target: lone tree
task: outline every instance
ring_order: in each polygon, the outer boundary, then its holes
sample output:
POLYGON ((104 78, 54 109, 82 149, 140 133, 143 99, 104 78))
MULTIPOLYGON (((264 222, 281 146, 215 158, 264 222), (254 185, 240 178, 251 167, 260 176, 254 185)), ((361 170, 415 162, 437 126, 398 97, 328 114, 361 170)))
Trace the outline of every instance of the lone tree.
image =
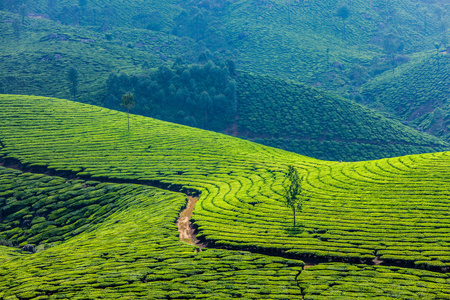
POLYGON ((127 109, 128 127, 128 131, 130 130, 129 111, 135 106, 134 97, 133 93, 129 92, 125 94, 124 94, 121 99, 121 106, 127 109))
POLYGON ((77 95, 79 81, 78 80, 78 71, 74 66, 70 67, 67 73, 67 78, 69 82, 69 87, 70 91, 73 96, 73 100, 76 101, 76 93, 77 95))
POLYGON ((343 22, 343 28, 344 38, 346 38, 346 20, 350 15, 350 9, 347 5, 343 5, 339 7, 337 11, 337 16, 341 18, 343 22))
POLYGON ((14 19, 13 23, 12 23, 14 35, 17 41, 20 39, 21 33, 21 25, 19 19, 14 19))
POLYGON ((395 58, 398 53, 402 52, 404 48, 404 44, 396 35, 392 34, 388 34, 388 35, 384 37, 383 43, 383 47, 386 53, 391 60, 392 70, 394 74, 395 72, 396 62, 395 58))
POLYGON ((302 209, 302 202, 305 197, 302 193, 301 183, 302 179, 299 176, 297 170, 290 164, 287 175, 283 183, 284 191, 283 190, 284 203, 287 207, 291 208, 293 212, 293 226, 296 227, 296 211, 300 212, 302 209))

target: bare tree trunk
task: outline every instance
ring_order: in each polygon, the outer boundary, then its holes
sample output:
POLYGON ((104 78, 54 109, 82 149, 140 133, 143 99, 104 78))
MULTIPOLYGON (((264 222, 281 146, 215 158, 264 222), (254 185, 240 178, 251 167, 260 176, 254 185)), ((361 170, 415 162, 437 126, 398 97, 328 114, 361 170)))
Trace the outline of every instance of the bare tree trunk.
POLYGON ((294 228, 296 225, 296 221, 295 210, 295 206, 293 209, 293 224, 294 228))
POLYGON ((128 132, 130 129, 130 124, 129 115, 129 111, 127 111, 128 125, 128 132))

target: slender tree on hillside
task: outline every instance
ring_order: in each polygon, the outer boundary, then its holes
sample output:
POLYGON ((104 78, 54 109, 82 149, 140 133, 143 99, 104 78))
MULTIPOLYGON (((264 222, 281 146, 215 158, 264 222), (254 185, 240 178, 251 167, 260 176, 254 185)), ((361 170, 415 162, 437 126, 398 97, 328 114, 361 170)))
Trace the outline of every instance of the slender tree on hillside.
POLYGON ((121 106, 127 109, 128 128, 128 132, 130 129, 129 112, 135 105, 134 98, 134 94, 129 92, 122 96, 121 102, 121 106))
POLYGON ((73 100, 76 101, 76 96, 77 94, 79 81, 78 80, 78 71, 74 66, 70 67, 67 73, 67 78, 69 82, 69 87, 70 91, 73 96, 73 100))
POLYGON ((343 30, 344 38, 346 38, 346 20, 350 15, 350 9, 347 5, 343 5, 339 7, 337 11, 337 16, 341 18, 343 22, 343 30))
POLYGON ((14 19, 12 24, 13 30, 14 35, 17 41, 20 39, 21 33, 21 24, 19 20, 20 19, 14 19))
POLYGON ((388 57, 390 57, 392 69, 393 73, 395 73, 396 62, 395 58, 397 54, 403 51, 404 45, 401 41, 396 35, 392 34, 389 34, 384 38, 383 43, 383 47, 388 57))
POLYGON ((204 112, 205 114, 205 125, 208 124, 208 111, 210 108, 212 104, 212 100, 208 92, 204 91, 200 96, 199 98, 198 105, 204 112))
POLYGON ((296 212, 301 212, 302 208, 302 201, 306 200, 304 195, 302 193, 302 189, 301 184, 302 178, 299 176, 297 171, 294 166, 290 165, 288 169, 287 175, 283 183, 283 198, 285 206, 291 208, 293 212, 293 226, 296 227, 296 212))
POLYGON ((25 3, 23 4, 19 7, 19 13, 21 17, 21 21, 23 25, 25 21, 25 19, 26 15, 27 16, 28 11, 28 7, 25 3))

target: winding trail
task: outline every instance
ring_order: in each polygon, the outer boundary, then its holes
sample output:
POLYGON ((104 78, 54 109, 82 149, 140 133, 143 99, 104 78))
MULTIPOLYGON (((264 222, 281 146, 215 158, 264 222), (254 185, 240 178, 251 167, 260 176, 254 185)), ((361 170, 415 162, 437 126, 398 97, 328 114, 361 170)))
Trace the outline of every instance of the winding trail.
MULTIPOLYGON (((92 180, 103 182, 133 184, 139 184, 167 190, 174 192, 184 193, 187 198, 187 202, 186 206, 180 213, 176 223, 178 228, 180 240, 199 247, 196 251, 202 251, 203 248, 210 248, 246 251, 266 255, 299 260, 303 261, 305 265, 304 270, 322 263, 331 262, 361 263, 365 264, 370 263, 357 260, 346 259, 335 260, 323 257, 314 257, 303 255, 295 255, 287 253, 283 250, 277 249, 270 249, 248 246, 243 247, 215 245, 214 241, 205 239, 199 240, 196 236, 198 231, 196 225, 190 220, 196 204, 199 199, 200 192, 193 190, 186 190, 181 186, 155 181, 132 180, 101 177, 92 178, 88 175, 79 176, 75 173, 71 171, 63 171, 51 169, 45 166, 31 166, 23 165, 20 160, 13 158, 0 158, 0 166, 25 172, 40 174, 51 176, 56 176, 68 179, 82 179, 87 181, 92 180)), ((395 265, 385 263, 376 256, 371 262, 374 265, 395 265)), ((409 268, 400 262, 397 266, 409 268)))
POLYGON ((190 220, 194 209, 199 197, 193 196, 187 196, 188 201, 186 208, 181 211, 178 219, 176 223, 178 227, 179 235, 180 240, 199 247, 199 251, 207 247, 207 243, 199 241, 196 237, 196 229, 194 225, 190 220))
MULTIPOLYGON (((45 166, 33 166, 23 165, 20 160, 13 158, 0 158, 0 166, 24 172, 54 176, 70 179, 74 179, 93 180, 103 182, 118 183, 139 184, 167 190, 174 192, 184 193, 187 198, 187 202, 186 206, 180 213, 176 223, 178 227, 179 235, 180 240, 199 247, 196 251, 200 251, 204 248, 212 248, 245 251, 267 255, 304 261, 304 270, 322 263, 335 262, 342 262, 352 264, 364 264, 373 265, 396 266, 406 268, 414 268, 414 266, 404 262, 400 261, 396 263, 382 261, 375 251, 375 259, 368 261, 363 261, 356 259, 332 259, 325 257, 319 257, 303 255, 298 255, 287 253, 283 250, 279 249, 274 249, 262 248, 254 246, 229 246, 215 245, 214 240, 203 239, 199 240, 196 236, 198 231, 196 225, 191 222, 191 217, 196 204, 199 199, 200 192, 193 189, 187 189, 180 185, 166 183, 154 180, 132 180, 102 177, 97 177, 93 178, 88 175, 84 175, 80 176, 71 171, 63 171, 51 169, 45 166)), ((445 273, 449 271, 446 269, 438 269, 430 271, 445 273)))

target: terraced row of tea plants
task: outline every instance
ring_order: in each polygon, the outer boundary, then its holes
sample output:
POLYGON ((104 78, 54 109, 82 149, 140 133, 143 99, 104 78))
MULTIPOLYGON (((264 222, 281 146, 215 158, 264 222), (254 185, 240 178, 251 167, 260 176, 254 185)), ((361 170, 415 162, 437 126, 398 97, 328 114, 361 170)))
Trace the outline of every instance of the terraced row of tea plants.
POLYGON ((137 116, 131 116, 131 131, 126 131, 126 116, 122 113, 62 100, 35 97, 1 96, 1 118, 7 121, 1 125, 0 139, 4 147, 0 151, 5 161, 18 160, 26 166, 73 172, 80 176, 104 180, 125 180, 155 184, 176 185, 201 191, 201 198, 194 212, 194 217, 202 236, 220 245, 245 249, 249 247, 271 248, 275 252, 283 251, 297 257, 308 256, 368 262, 378 256, 381 260, 442 270, 450 267, 448 233, 449 229, 448 216, 449 197, 448 190, 450 156, 447 152, 355 163, 344 163, 320 161, 210 132, 194 129, 137 116), (303 187, 310 200, 305 202, 300 226, 293 231, 291 212, 281 204, 281 185, 288 164, 294 164, 305 177, 303 187))
MULTIPOLYGON (((310 257, 371 263, 375 257, 385 263, 447 271, 450 261, 448 254, 450 157, 448 152, 410 156, 358 163, 342 163, 321 161, 218 134, 131 115, 131 130, 127 131, 127 120, 125 114, 93 106, 50 98, 8 95, 1 95, 0 100, 0 153, 2 162, 37 171, 52 171, 85 177, 87 181, 52 179, 47 183, 56 187, 55 196, 71 195, 69 185, 73 185, 74 203, 82 198, 96 204, 96 191, 110 185, 105 182, 120 181, 116 191, 126 190, 126 182, 160 185, 180 189, 195 189, 202 192, 193 217, 201 235, 216 246, 284 255, 299 258, 310 257), (294 164, 305 177, 303 187, 309 198, 305 203, 299 224, 293 229, 291 211, 281 205, 281 185, 288 164, 294 164), (86 195, 75 196, 84 182, 86 195)), ((239 252, 209 249, 205 252, 193 253, 195 248, 178 241, 174 222, 180 209, 185 203, 185 196, 136 185, 128 186, 129 192, 117 202, 117 209, 110 216, 80 217, 78 222, 90 222, 85 231, 73 236, 60 231, 64 241, 44 251, 24 256, 0 248, 2 259, 7 260, 1 274, 3 295, 16 295, 27 299, 44 295, 72 298, 95 297, 157 297, 188 298, 194 295, 209 297, 285 298, 316 297, 328 290, 346 296, 372 297, 375 293, 369 287, 376 288, 388 272, 406 273, 415 272, 404 268, 375 268, 366 289, 355 290, 367 276, 368 266, 342 268, 349 273, 348 284, 342 285, 340 275, 326 277, 333 272, 317 267, 305 270, 297 278, 302 289, 294 289, 296 277, 301 269, 301 262, 239 252), (311 277, 326 281, 329 288, 315 284, 311 277), (258 266, 259 259, 267 260, 267 264, 258 266), (216 267, 219 262, 227 262, 225 267, 216 267), (261 271, 261 277, 255 278, 254 274, 261 271), (206 270, 197 277, 197 270, 206 270)), ((425 286, 430 297, 447 296, 446 281, 439 280, 430 285, 430 278, 448 278, 441 274, 416 271, 420 275, 399 277, 392 286, 382 284, 386 298, 408 298, 412 290, 411 281, 418 287, 425 286)), ((12 195, 34 197, 25 215, 12 217, 11 222, 19 226, 25 217, 36 216, 33 204, 40 201, 38 195, 28 194, 18 185, 12 195)), ((29 180, 36 184, 43 181, 42 176, 3 171, 12 183, 29 180)), ((50 242, 33 234, 35 241, 50 242)))
POLYGON ((335 90, 351 92, 352 88, 348 88, 352 80, 352 72, 360 68, 372 74, 366 76, 374 76, 380 68, 386 70, 390 66, 379 62, 387 57, 382 45, 386 37, 393 33, 396 39, 405 46, 402 55, 426 49, 434 49, 433 43, 440 41, 438 34, 439 18, 433 14, 437 7, 445 10, 444 1, 436 1, 432 4, 406 1, 402 0, 390 2, 376 1, 285 1, 278 0, 268 1, 250 1, 240 0, 232 4, 228 19, 225 17, 227 29, 236 35, 241 34, 242 39, 234 42, 233 46, 239 50, 241 68, 259 73, 269 74, 318 85, 335 90), (346 21, 339 17, 338 10, 344 5, 348 6, 350 12, 346 21))
POLYGON ((362 89, 362 94, 365 102, 376 108, 387 111, 405 121, 413 127, 432 134, 446 140, 450 140, 450 92, 450 54, 435 53, 417 57, 410 63, 398 69, 397 74, 387 73, 368 83, 362 89))
POLYGON ((176 5, 176 1, 170 0, 155 1, 135 0, 131 0, 127 2, 117 1, 90 0, 86 1, 85 5, 79 5, 79 3, 68 0, 60 0, 55 3, 49 3, 45 0, 37 0, 32 3, 27 3, 28 13, 33 14, 39 14, 40 16, 54 19, 66 24, 81 26, 96 30, 107 20, 109 24, 108 29, 112 27, 117 26, 128 28, 142 28, 136 24, 139 19, 148 19, 150 14, 157 11, 162 17, 161 21, 162 29, 166 31, 166 26, 170 26, 171 20, 180 10, 176 5), (73 14, 77 14, 78 18, 70 18, 70 16, 62 16, 71 11, 63 8, 72 8, 73 14))
POLYGON ((42 246, 67 239, 82 232, 95 224, 100 223, 119 208, 119 200, 125 198, 127 194, 139 193, 138 187, 131 187, 127 185, 115 185, 101 184, 95 181, 71 180, 30 173, 22 174, 18 171, 14 171, 0 167, 0 218, 2 222, 0 229, 2 238, 16 245, 23 246, 27 244, 42 245, 42 246))
POLYGON ((120 184, 91 182, 27 173, 0 167, 0 187, 8 192, 2 192, 2 199, 7 199, 7 203, 0 206, 5 217, 0 217, 0 237, 10 237, 10 228, 32 226, 29 232, 22 232, 16 235, 28 237, 27 243, 39 244, 35 255, 10 247, 0 246, 0 296, 4 299, 49 299, 120 298, 182 299, 193 298, 224 299, 232 298, 263 299, 318 299, 322 296, 373 297, 382 295, 387 298, 411 299, 412 295, 420 298, 434 296, 441 299, 450 294, 446 288, 450 279, 446 274, 400 268, 353 266, 342 264, 321 265, 302 271, 303 262, 240 251, 205 249, 201 252, 194 252, 195 247, 179 242, 173 222, 177 212, 186 200, 183 195, 134 184, 120 184), (105 210, 93 203, 97 200, 113 198, 116 209, 105 210), (45 212, 28 213, 44 202, 48 199, 45 212), (63 219, 67 220, 64 229, 69 233, 63 236, 55 228, 59 229, 63 219), (83 218, 84 208, 93 212, 96 217, 83 218), (56 238, 54 243, 43 239, 42 234, 56 238), (69 228, 75 217, 78 227, 69 228), (53 214, 59 214, 60 218, 52 222, 53 214), (76 204, 81 209, 71 210, 76 204), (26 210, 26 215, 18 216, 26 210), (96 198, 90 197, 97 192, 96 198))
POLYGON ((208 249, 196 254, 195 247, 178 241, 175 220, 181 208, 186 202, 185 195, 165 191, 141 185, 88 182, 21 172, 0 167, 1 206, 0 227, 0 236, 10 241, 37 244, 38 253, 32 254, 8 247, 0 246, 0 299, 116 299, 120 298, 135 299, 139 298, 154 299, 190 299, 194 298, 223 299, 239 297, 251 299, 301 299, 300 292, 295 279, 302 269, 303 262, 238 251, 208 249))
POLYGON ((241 173, 237 183, 217 183, 208 190, 210 194, 195 211, 194 217, 202 230, 203 235, 221 245, 232 245, 238 247, 252 247, 271 248, 279 252, 283 251, 298 256, 329 257, 337 259, 371 261, 376 257, 391 264, 398 264, 446 270, 450 265, 449 214, 450 154, 444 153, 410 156, 359 163, 338 163, 308 168, 303 187, 310 200, 304 203, 299 227, 296 232, 287 229, 292 218, 278 208, 282 190, 280 183, 284 177, 283 173, 276 171, 266 175, 260 173, 259 178, 254 174, 246 175, 241 173))
POLYGON ((284 149, 320 159, 352 161, 359 160, 375 159, 428 152, 449 150, 448 144, 432 136, 417 132, 400 123, 388 119, 383 116, 345 99, 295 82, 281 80, 268 76, 254 75, 250 73, 241 72, 238 78, 238 111, 237 132, 230 132, 237 136, 243 136, 259 143, 284 149))
POLYGON ((305 295, 304 299, 387 299, 391 298, 402 299, 449 299, 450 295, 450 278, 448 274, 436 273, 423 270, 381 266, 353 265, 342 264, 323 264, 306 269, 299 278, 299 285, 305 295))
POLYGON ((321 159, 351 161, 389 157, 427 152, 450 150, 450 145, 432 136, 413 130, 409 127, 384 117, 348 100, 305 85, 268 76, 256 75, 242 71, 232 78, 228 75, 229 68, 233 69, 235 65, 229 62, 229 67, 209 63, 205 65, 179 66, 169 69, 160 68, 146 76, 127 76, 123 74, 119 76, 110 76, 107 82, 108 95, 104 100, 104 107, 121 110, 120 99, 128 90, 133 90, 136 102, 135 113, 164 120, 221 132, 249 139, 256 142, 321 159), (212 103, 204 108, 201 103, 208 103, 200 95, 209 95, 212 103), (165 82, 161 86, 158 82, 165 82))

